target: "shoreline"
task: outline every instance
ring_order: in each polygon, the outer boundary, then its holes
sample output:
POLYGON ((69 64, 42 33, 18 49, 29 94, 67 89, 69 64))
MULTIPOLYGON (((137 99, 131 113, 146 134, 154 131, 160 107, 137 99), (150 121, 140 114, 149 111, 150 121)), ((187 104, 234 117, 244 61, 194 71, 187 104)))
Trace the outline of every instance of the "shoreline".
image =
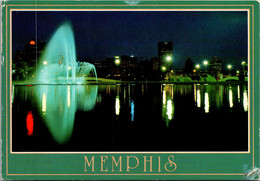
POLYGON ((40 83, 19 81, 14 81, 13 80, 12 85, 18 86, 22 86, 43 85, 109 85, 126 84, 169 84, 184 85, 201 84, 205 84, 214 85, 221 84, 225 85, 230 84, 237 85, 241 84, 248 85, 248 81, 226 81, 208 82, 187 82, 183 82, 165 81, 118 81, 114 80, 116 81, 112 81, 102 82, 103 81, 95 82, 88 82, 80 84, 74 83, 40 83))

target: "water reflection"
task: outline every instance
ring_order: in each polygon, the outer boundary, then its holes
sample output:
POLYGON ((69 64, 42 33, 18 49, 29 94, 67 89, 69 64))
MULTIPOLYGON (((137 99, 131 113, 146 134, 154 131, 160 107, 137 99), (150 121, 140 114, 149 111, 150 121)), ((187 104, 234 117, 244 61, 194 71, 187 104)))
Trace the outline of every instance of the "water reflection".
POLYGON ((238 84, 237 89, 238 101, 240 102, 241 97, 240 94, 240 86, 238 84))
POLYGON ((243 89, 244 87, 243 94, 243 105, 244 111, 248 111, 248 97, 247 90, 244 85, 243 89))
POLYGON ((120 114, 120 101, 119 96, 116 96, 115 103, 115 114, 118 115, 120 114))
POLYGON ((229 105, 231 109, 233 106, 233 97, 232 88, 230 85, 229 90, 229 105))
POLYGON ((197 104, 197 107, 201 107, 201 98, 200 87, 198 87, 196 95, 197 95, 197 100, 196 98, 197 102, 196 100, 197 104))
POLYGON ((204 94, 205 97, 204 101, 205 99, 205 103, 204 110, 205 108, 205 113, 209 113, 209 106, 210 108, 209 103, 209 96, 208 92, 205 92, 205 96, 204 94))
MULTIPOLYGON (((248 111, 248 90, 247 85, 215 85, 195 84, 191 85, 157 84, 123 84, 121 85, 101 85, 75 86, 71 85, 53 86, 48 85, 27 87, 28 86, 16 86, 13 88, 14 102, 14 116, 18 111, 19 115, 23 115, 26 126, 27 132, 21 134, 32 136, 36 136, 37 131, 40 130, 38 121, 40 117, 55 141, 60 144, 64 144, 71 140, 66 146, 73 142, 77 137, 86 133, 76 134, 71 138, 74 128, 75 115, 77 118, 77 125, 83 124, 82 129, 74 129, 80 132, 89 129, 89 125, 93 126, 93 130, 97 131, 100 127, 94 128, 101 121, 105 131, 108 124, 114 124, 115 129, 120 127, 123 132, 140 130, 138 126, 145 127, 151 122, 154 130, 161 127, 161 123, 170 132, 177 129, 180 130, 187 121, 188 116, 193 123, 196 123, 192 120, 210 120, 220 113, 226 113, 222 115, 229 115, 248 111), (81 115, 90 115, 95 119, 85 116, 81 115), (23 104, 27 104, 27 108, 23 108, 23 104), (31 100, 35 104, 28 104, 31 100), (38 110, 32 109, 37 106, 38 110), (89 110, 91 113, 84 113, 89 110)), ((18 118, 15 123, 14 120, 14 125, 20 122, 18 118)), ((199 129, 195 124, 191 125, 199 129)), ((43 132, 46 129, 44 125, 43 132)))
POLYGON ((134 121, 134 115, 135 105, 133 99, 131 102, 131 121, 134 121))
MULTIPOLYGON (((173 120, 174 116, 174 104, 173 97, 174 88, 173 84, 163 84, 161 88, 162 92, 162 117, 165 122, 166 122, 166 126, 169 127, 169 123, 173 120)), ((182 95, 184 92, 183 87, 181 87, 180 92, 182 95)))
MULTIPOLYGON (((30 87, 31 92, 30 96, 34 92, 36 93, 32 100, 38 102, 37 105, 41 105, 39 108, 42 114, 40 114, 44 122, 52 136, 55 141, 60 144, 64 144, 69 141, 73 131, 75 115, 77 110, 86 111, 90 111, 95 107, 98 89, 98 85, 78 86, 70 86, 72 85, 64 86, 54 86, 44 85, 42 86, 36 86, 30 87)), ((31 128, 33 124, 32 113, 29 111, 26 121, 28 132, 28 134, 32 134, 31 128)), ((27 87, 25 87, 25 92, 28 92, 27 87)))
POLYGON ((28 111, 27 117, 26 118, 26 122, 27 134, 28 136, 32 136, 33 134, 34 125, 34 121, 32 111, 28 111))

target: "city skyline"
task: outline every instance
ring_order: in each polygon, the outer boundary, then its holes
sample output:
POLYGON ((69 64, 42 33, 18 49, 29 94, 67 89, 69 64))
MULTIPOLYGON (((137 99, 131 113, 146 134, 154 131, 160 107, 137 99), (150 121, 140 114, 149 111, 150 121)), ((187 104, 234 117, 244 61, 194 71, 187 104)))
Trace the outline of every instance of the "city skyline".
POLYGON ((182 12, 176 11, 168 11, 164 12, 158 11, 115 11, 99 11, 95 12, 85 11, 76 12, 72 11, 67 12, 41 11, 38 12, 16 11, 13 14, 13 20, 12 24, 13 30, 13 56, 16 49, 23 50, 25 43, 32 39, 43 40, 48 41, 59 25, 65 21, 71 22, 74 32, 77 55, 77 60, 90 59, 97 61, 103 60, 108 57, 112 57, 116 55, 132 55, 146 59, 158 56, 157 45, 159 41, 173 41, 173 65, 176 67, 183 67, 185 60, 190 56, 194 62, 200 62, 204 59, 210 59, 215 55, 232 64, 238 64, 243 60, 247 60, 247 45, 248 41, 247 36, 247 11, 200 11, 196 12, 186 11, 182 12))

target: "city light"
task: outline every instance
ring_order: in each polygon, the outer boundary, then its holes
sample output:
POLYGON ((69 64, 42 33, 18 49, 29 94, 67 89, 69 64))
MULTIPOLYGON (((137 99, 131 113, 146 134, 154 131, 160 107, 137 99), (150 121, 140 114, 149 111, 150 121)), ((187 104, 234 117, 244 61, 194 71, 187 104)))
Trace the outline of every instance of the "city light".
POLYGON ((201 65, 197 64, 194 66, 198 69, 201 67, 199 66, 201 65))
POLYGON ((203 63, 205 66, 208 65, 208 61, 206 60, 204 60, 203 63))
POLYGON ((244 61, 242 61, 242 65, 245 65, 247 63, 244 61))
POLYGON ((171 61, 172 59, 172 57, 171 56, 167 56, 166 59, 167 61, 171 61))
POLYGON ((227 65, 227 68, 230 69, 232 68, 232 65, 228 64, 230 65, 227 65))
POLYGON ((71 70, 71 67, 69 65, 68 70, 71 70))
POLYGON ((46 65, 49 63, 47 61, 43 61, 43 64, 46 65))
POLYGON ((166 71, 166 67, 164 66, 160 69, 162 69, 162 71, 166 71))
POLYGON ((120 59, 115 59, 115 64, 118 65, 120 64, 120 59))
POLYGON ((35 45, 36 44, 35 41, 31 40, 30 43, 30 45, 35 45))

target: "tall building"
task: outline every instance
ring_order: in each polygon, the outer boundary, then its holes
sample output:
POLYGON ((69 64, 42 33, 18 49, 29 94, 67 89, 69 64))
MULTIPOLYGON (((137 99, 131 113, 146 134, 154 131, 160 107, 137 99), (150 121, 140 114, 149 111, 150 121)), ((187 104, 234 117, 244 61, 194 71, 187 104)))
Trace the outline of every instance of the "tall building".
POLYGON ((160 65, 163 69, 167 71, 172 69, 173 53, 173 43, 171 42, 158 42, 158 54, 160 61, 160 65))
POLYGON ((159 57, 167 55, 171 55, 172 57, 173 47, 173 43, 171 42, 158 42, 158 55, 159 57))

